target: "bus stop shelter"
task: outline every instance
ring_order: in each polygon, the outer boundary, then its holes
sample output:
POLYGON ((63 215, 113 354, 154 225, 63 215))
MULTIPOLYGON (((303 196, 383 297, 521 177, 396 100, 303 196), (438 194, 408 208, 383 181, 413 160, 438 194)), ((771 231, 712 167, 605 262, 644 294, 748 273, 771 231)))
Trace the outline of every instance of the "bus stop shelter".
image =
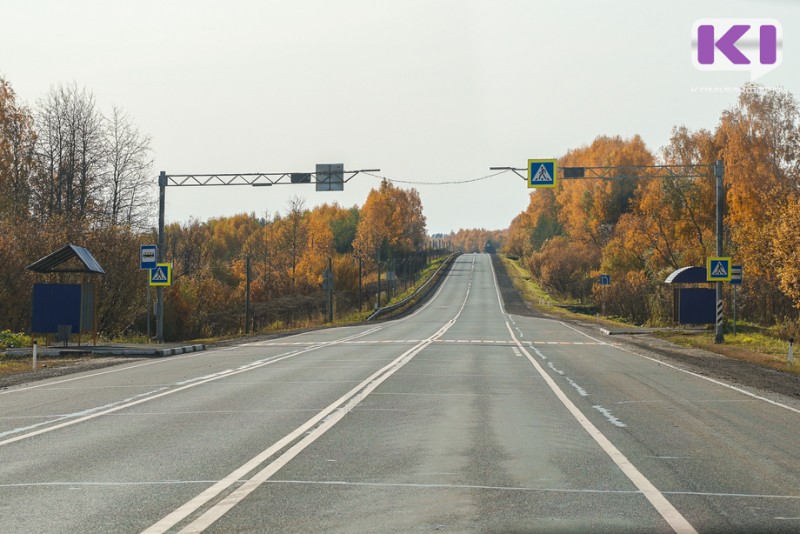
POLYGON ((78 279, 80 283, 35 283, 33 287, 32 318, 31 335, 42 334, 46 335, 46 344, 49 344, 50 334, 55 334, 57 340, 67 344, 72 333, 77 334, 79 347, 82 334, 91 334, 95 345, 97 341, 97 313, 96 284, 89 282, 91 275, 102 275, 106 272, 86 248, 69 244, 29 265, 27 269, 35 273, 49 275, 62 273, 61 279, 70 278, 78 279))
POLYGON ((716 290, 712 287, 679 287, 685 285, 711 284, 707 281, 706 267, 691 267, 678 268, 665 279, 666 284, 679 284, 673 288, 673 321, 678 324, 715 324, 716 320, 715 306, 716 298, 716 290))

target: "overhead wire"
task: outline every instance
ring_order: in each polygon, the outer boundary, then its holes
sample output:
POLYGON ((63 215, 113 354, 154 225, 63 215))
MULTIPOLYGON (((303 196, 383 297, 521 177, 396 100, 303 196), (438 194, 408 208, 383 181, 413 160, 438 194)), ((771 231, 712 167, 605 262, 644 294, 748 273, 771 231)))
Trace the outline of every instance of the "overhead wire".
POLYGON ((368 172, 361 172, 363 174, 392 183, 411 185, 457 185, 475 182, 488 179, 504 173, 507 170, 500 170, 502 171, 476 178, 462 180, 440 181, 435 182, 415 181, 394 179, 368 172))

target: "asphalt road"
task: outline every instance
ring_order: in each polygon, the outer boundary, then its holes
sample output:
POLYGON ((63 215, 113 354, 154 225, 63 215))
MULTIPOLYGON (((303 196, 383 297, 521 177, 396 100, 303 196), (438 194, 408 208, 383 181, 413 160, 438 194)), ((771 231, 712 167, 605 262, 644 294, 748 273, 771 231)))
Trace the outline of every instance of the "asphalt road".
POLYGON ((800 532, 800 405, 792 399, 759 394, 694 374, 607 343, 595 334, 555 320, 507 315, 502 308, 489 255, 460 256, 435 297, 411 317, 373 325, 321 330, 291 337, 130 364, 23 385, 0 392, 0 532, 552 532, 800 532))

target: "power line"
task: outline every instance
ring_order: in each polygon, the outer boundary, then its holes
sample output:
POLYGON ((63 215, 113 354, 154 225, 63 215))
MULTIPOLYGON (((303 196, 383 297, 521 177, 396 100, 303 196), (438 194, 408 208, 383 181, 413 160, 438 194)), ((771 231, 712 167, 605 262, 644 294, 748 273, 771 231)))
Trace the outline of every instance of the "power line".
POLYGON ((393 183, 411 185, 457 185, 475 182, 488 179, 507 172, 504 170, 499 172, 476 178, 461 180, 446 181, 432 182, 414 181, 391 179, 387 177, 363 171, 361 173, 366 175, 393 183))

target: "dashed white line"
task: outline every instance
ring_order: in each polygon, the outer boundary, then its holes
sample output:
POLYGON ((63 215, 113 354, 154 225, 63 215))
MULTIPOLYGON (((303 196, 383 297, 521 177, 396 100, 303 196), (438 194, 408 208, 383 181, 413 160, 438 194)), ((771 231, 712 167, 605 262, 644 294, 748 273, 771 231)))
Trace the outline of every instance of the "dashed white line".
POLYGON ((594 405, 593 408, 599 412, 612 424, 618 427, 624 428, 628 426, 616 417, 607 409, 600 405, 594 405))
POLYGON ((666 498, 628 459, 577 407, 558 386, 553 379, 530 354, 514 335, 511 325, 507 323, 508 330, 520 349, 564 406, 636 487, 640 489, 645 497, 672 528, 677 533, 697 534, 696 530, 686 519, 666 498))

